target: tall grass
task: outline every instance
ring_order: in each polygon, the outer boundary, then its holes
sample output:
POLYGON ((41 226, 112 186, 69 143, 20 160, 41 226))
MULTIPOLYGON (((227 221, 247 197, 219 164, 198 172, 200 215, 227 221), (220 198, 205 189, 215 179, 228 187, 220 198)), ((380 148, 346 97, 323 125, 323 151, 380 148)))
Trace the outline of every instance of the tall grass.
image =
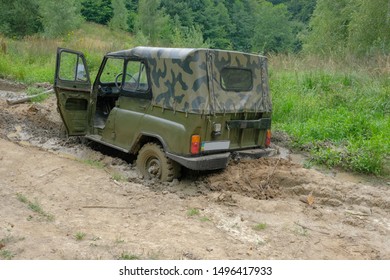
POLYGON ((271 56, 270 61, 270 84, 273 96, 273 120, 274 128, 288 133, 293 139, 293 146, 309 151, 314 161, 331 167, 338 166, 351 170, 363 173, 389 175, 390 139, 390 57, 378 57, 365 60, 360 60, 349 58, 340 60, 329 58, 286 56, 271 56))
POLYGON ((108 52, 123 49, 130 48, 137 44, 136 40, 128 33, 115 31, 99 25, 90 23, 84 23, 80 29, 67 35, 60 39, 51 39, 45 38, 41 35, 27 37, 22 40, 17 40, 0 37, 2 47, 0 51, 0 77, 12 79, 29 84, 37 82, 53 82, 54 77, 56 53, 57 47, 62 47, 79 50, 85 53, 91 73, 91 79, 96 73, 104 54, 108 52))

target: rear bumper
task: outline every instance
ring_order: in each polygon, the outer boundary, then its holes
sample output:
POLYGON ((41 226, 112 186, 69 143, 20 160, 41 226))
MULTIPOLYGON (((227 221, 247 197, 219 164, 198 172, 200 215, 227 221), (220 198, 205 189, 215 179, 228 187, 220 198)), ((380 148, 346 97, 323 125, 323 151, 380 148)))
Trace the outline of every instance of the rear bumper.
POLYGON ((235 154, 243 158, 253 158, 255 159, 263 157, 272 156, 276 155, 277 153, 278 152, 274 149, 270 148, 267 148, 263 149, 253 149, 236 151, 235 154))
POLYGON ((276 150, 268 148, 264 149, 257 149, 243 150, 231 152, 227 152, 208 155, 201 156, 197 157, 189 157, 174 155, 176 154, 166 153, 167 157, 177 162, 183 166, 190 169, 195 170, 210 170, 223 169, 227 167, 230 157, 237 158, 247 158, 245 157, 253 158, 257 158, 275 155, 276 154, 276 150))
POLYGON ((185 167, 194 170, 213 170, 226 168, 230 157, 230 152, 224 152, 226 153, 215 154, 196 157, 185 157, 176 155, 169 153, 165 154, 170 158, 185 167))

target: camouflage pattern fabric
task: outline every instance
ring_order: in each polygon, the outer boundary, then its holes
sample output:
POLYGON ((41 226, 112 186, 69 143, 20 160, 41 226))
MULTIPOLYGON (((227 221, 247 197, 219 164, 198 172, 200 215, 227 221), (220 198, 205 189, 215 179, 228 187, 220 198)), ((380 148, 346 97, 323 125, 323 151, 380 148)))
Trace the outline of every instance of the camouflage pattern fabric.
POLYGON ((272 112, 272 107, 269 92, 267 77, 267 61, 264 56, 254 55, 239 52, 205 49, 165 48, 137 47, 133 49, 108 54, 113 56, 130 57, 145 59, 149 68, 153 96, 152 105, 188 113, 200 113, 204 114, 250 112, 272 112), (224 67, 249 69, 252 73, 253 81, 250 91, 237 92, 223 90, 221 83, 221 72, 224 67))

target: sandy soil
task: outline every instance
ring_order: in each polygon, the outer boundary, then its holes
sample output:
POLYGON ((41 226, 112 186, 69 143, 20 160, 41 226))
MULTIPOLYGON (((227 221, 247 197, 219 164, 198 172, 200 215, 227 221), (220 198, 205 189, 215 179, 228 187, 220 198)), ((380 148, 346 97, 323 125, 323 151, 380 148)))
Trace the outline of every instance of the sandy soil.
POLYGON ((334 171, 324 172, 304 168, 295 158, 303 159, 298 155, 288 155, 286 149, 280 148, 283 156, 231 163, 226 170, 213 173, 184 172, 184 177, 169 184, 143 180, 132 164, 132 158, 100 146, 85 142, 80 138, 61 139, 61 122, 56 109, 54 95, 41 104, 23 104, 8 106, 5 99, 23 95, 24 86, 0 80, 0 259, 253 259, 390 259, 390 187, 388 182, 372 178, 364 178, 334 171))

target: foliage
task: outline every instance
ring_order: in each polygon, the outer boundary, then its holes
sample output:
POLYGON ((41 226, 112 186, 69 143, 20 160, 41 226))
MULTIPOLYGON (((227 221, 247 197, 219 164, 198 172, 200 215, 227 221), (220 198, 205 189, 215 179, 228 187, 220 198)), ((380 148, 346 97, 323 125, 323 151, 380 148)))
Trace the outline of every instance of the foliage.
POLYGON ((5 0, 0 0, 0 32, 7 36, 12 37, 22 37, 27 35, 31 35, 38 32, 42 30, 42 26, 39 15, 38 10, 38 0, 15 0, 11 1, 5 0))
POLYGON ((388 54, 390 51, 390 2, 387 0, 379 0, 375 1, 367 0, 359 0, 355 1, 345 0, 319 0, 310 23, 311 32, 304 38, 304 49, 309 52, 314 53, 325 53, 323 54, 336 53, 340 54, 351 53, 361 55, 378 52, 388 54))
POLYGON ((82 6, 81 11, 82 16, 88 21, 94 22, 96 23, 105 25, 109 23, 109 22, 113 16, 113 8, 111 5, 111 0, 85 0, 81 2, 82 6))
POLYGON ((285 52, 291 49, 293 40, 292 33, 292 24, 289 22, 287 9, 285 5, 281 4, 273 6, 272 4, 266 1, 259 1, 259 5, 257 6, 255 11, 256 15, 255 24, 256 28, 254 31, 252 42, 252 51, 264 53, 273 52, 285 52))
POLYGON ((25 37, 24 39, 16 40, 8 38, 0 37, 0 41, 5 46, 4 51, 0 56, 0 77, 20 81, 29 84, 40 82, 53 82, 57 47, 64 47, 83 51, 86 55, 91 76, 92 77, 96 74, 101 62, 103 55, 108 52, 132 47, 139 44, 127 33, 123 32, 113 31, 100 25, 89 23, 83 23, 80 29, 67 34, 60 39, 46 38, 38 35, 25 37))
POLYGON ((312 160, 330 167, 338 166, 346 169, 364 173, 385 174, 390 155, 390 81, 387 74, 373 74, 372 68, 382 67, 376 63, 370 62, 366 64, 360 59, 348 61, 339 61, 330 59, 324 60, 317 57, 313 58, 307 57, 292 61, 291 57, 273 57, 271 61, 271 75, 270 80, 273 97, 273 120, 274 128, 285 131, 294 138, 294 147, 310 152, 312 160), (284 71, 281 65, 288 66, 284 71))
POLYGON ((257 231, 265 230, 267 226, 267 224, 265 223, 259 223, 255 225, 252 227, 252 228, 257 231))
POLYGON ((86 235, 86 233, 82 232, 76 232, 76 234, 74 236, 77 241, 80 241, 84 239, 86 235))
POLYGON ((158 40, 163 41, 164 35, 167 35, 169 32, 169 24, 170 18, 166 14, 164 9, 160 9, 160 0, 139 0, 138 15, 136 25, 137 29, 149 38, 151 44, 156 44, 158 40))
POLYGON ((73 0, 51 1, 40 0, 39 5, 39 10, 42 17, 41 21, 43 25, 45 35, 55 38, 66 34, 79 27, 82 21, 80 13, 80 7, 79 1, 73 0))
POLYGON ((229 30, 233 28, 233 25, 230 19, 228 11, 226 7, 223 3, 225 1, 217 1, 205 0, 206 5, 203 13, 200 17, 200 23, 203 28, 203 35, 205 39, 210 41, 211 47, 215 48, 224 49, 231 49, 231 43, 228 37, 229 33, 229 30))
POLYGON ((128 16, 128 12, 126 8, 124 0, 112 0, 113 12, 113 16, 109 23, 110 28, 112 29, 123 30, 127 30, 128 28, 127 24, 128 16))

